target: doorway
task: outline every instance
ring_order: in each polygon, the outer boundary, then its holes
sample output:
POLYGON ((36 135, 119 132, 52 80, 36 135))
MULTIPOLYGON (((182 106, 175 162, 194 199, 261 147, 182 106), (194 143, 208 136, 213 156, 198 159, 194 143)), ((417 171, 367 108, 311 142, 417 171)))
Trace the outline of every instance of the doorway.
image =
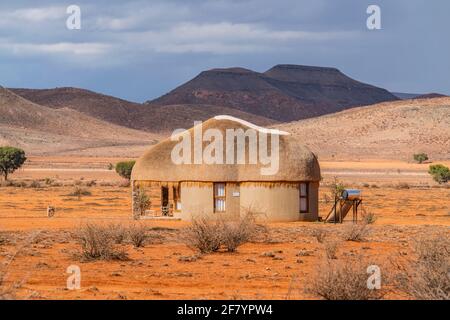
POLYGON ((168 187, 162 186, 161 189, 161 212, 163 216, 168 216, 169 214, 169 191, 168 187))

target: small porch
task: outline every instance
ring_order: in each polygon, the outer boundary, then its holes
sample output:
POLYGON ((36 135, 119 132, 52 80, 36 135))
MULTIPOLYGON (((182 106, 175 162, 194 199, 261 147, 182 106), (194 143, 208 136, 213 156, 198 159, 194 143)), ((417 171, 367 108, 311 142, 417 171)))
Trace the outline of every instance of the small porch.
POLYGON ((160 220, 169 219, 177 219, 176 214, 181 211, 181 202, 180 185, 179 183, 161 182, 140 181, 133 184, 133 195, 137 187, 148 196, 150 203, 149 207, 145 211, 145 213, 139 215, 141 219, 162 219, 160 220))

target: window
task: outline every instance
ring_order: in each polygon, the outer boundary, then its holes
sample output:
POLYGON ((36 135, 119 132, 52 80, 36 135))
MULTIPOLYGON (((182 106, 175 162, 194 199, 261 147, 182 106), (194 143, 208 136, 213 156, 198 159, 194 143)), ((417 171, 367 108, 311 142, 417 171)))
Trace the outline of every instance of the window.
POLYGON ((214 212, 225 212, 226 208, 226 184, 224 183, 214 183, 214 212))
POLYGON ((309 210, 309 201, 308 190, 309 188, 308 183, 300 183, 299 187, 300 201, 300 213, 307 213, 309 210))

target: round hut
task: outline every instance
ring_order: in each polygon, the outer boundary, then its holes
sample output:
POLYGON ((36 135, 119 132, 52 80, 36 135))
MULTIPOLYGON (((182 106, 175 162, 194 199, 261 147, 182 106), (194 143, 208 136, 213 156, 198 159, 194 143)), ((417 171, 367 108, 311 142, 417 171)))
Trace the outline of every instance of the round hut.
POLYGON ((133 214, 137 216, 158 217, 170 217, 186 220, 202 215, 236 218, 249 212, 258 213, 261 220, 272 221, 318 221, 318 190, 321 177, 319 165, 316 156, 296 138, 286 132, 259 127, 248 122, 229 116, 217 116, 195 126, 188 130, 178 130, 169 138, 155 145, 136 162, 131 175, 133 194, 133 214), (143 210, 142 197, 150 202, 143 210))

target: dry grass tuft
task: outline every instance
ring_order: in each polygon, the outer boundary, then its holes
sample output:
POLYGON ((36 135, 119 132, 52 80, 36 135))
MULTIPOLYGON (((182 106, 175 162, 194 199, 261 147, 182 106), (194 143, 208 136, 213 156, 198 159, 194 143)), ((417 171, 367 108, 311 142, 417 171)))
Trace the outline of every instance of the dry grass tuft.
POLYGON ((73 196, 79 198, 77 199, 81 199, 82 196, 90 196, 93 194, 87 189, 83 188, 79 186, 76 186, 73 190, 69 195, 69 196, 73 196))
POLYGON ((112 238, 115 244, 122 244, 126 241, 127 237, 127 229, 123 225, 119 223, 115 224, 116 223, 112 223, 107 226, 108 230, 108 232, 112 238))
POLYGON ((315 237, 319 243, 323 243, 324 242, 326 237, 327 237, 328 233, 326 230, 322 229, 314 229, 312 232, 313 237, 315 237))
POLYGON ((425 237, 417 240, 415 244, 415 251, 417 259, 409 263, 409 267, 400 278, 400 287, 406 292, 410 294, 413 298, 421 300, 450 300, 450 240, 446 235, 440 236, 425 237))
POLYGON ((362 263, 362 259, 351 259, 343 261, 327 259, 323 266, 318 268, 318 272, 311 282, 307 285, 307 292, 327 300, 368 300, 381 299, 386 293, 382 286, 381 290, 375 289, 368 289, 367 282, 369 275, 366 268, 371 264, 362 263))
POLYGON ((361 224, 352 224, 346 227, 346 228, 344 232, 344 239, 347 241, 351 241, 360 242, 365 241, 367 236, 369 232, 368 226, 365 222, 361 224))
POLYGON ((324 247, 326 255, 328 259, 337 259, 337 255, 336 255, 339 244, 339 242, 337 241, 327 241, 325 242, 324 243, 324 247))
POLYGON ((375 222, 377 218, 375 214, 373 212, 369 211, 363 210, 362 219, 363 223, 366 224, 371 224, 375 223, 375 222))
POLYGON ((221 245, 220 226, 219 221, 213 221, 205 217, 201 217, 199 218, 193 218, 191 225, 186 229, 185 236, 185 243, 191 248, 199 251, 202 253, 206 253, 215 252, 219 250, 221 245))
POLYGON ((254 215, 249 213, 238 220, 226 220, 222 219, 212 220, 205 217, 191 219, 193 220, 191 226, 187 228, 185 239, 187 245, 192 248, 204 253, 217 252, 222 246, 229 252, 235 252, 238 247, 245 243, 249 242, 257 233, 266 230, 263 228, 258 228, 255 222, 254 215))
POLYGON ((237 221, 220 221, 221 229, 221 239, 222 245, 224 245, 228 252, 235 252, 238 247, 245 243, 250 241, 256 233, 257 227, 255 223, 254 218, 250 213, 245 216, 237 221))
POLYGON ((78 241, 81 246, 81 258, 84 260, 128 260, 128 255, 123 249, 117 248, 114 244, 114 238, 109 227, 92 224, 87 224, 79 228, 77 235, 78 241))
POLYGON ((128 229, 128 235, 131 242, 135 248, 144 247, 149 237, 147 234, 147 229, 144 225, 140 224, 132 224, 128 229))

